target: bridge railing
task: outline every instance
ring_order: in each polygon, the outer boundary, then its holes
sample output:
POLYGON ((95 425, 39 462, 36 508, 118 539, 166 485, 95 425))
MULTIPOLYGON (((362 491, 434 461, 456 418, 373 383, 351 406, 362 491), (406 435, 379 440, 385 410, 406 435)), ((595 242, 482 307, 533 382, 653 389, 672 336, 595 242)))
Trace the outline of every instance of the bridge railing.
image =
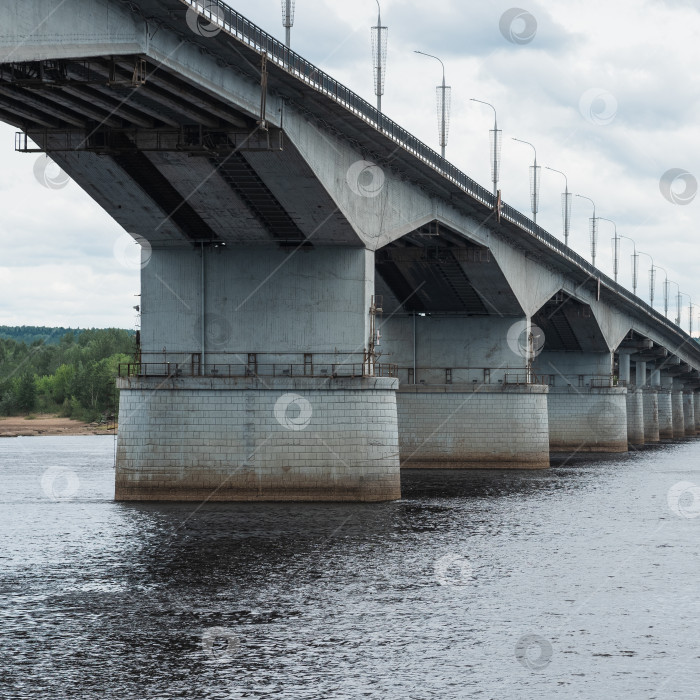
MULTIPOLYGON (((257 52, 264 55, 282 69, 343 106, 435 170, 470 196, 492 210, 496 209, 497 201, 493 194, 446 160, 439 154, 406 130, 377 110, 375 106, 365 100, 238 13, 221 0, 180 0, 211 22, 221 27, 225 32, 241 41, 257 52)), ((678 326, 595 267, 529 218, 509 205, 501 203, 501 218, 519 227, 578 266, 590 277, 640 308, 662 326, 675 333, 685 334, 678 326)), ((700 347, 691 349, 700 357, 700 347)))
POLYGON ((396 364, 375 362, 364 353, 245 353, 206 353, 204 363, 200 352, 161 353, 143 353, 140 361, 119 364, 118 377, 159 377, 163 378, 200 377, 243 378, 247 377, 284 378, 307 377, 315 378, 398 377, 398 368, 396 364))

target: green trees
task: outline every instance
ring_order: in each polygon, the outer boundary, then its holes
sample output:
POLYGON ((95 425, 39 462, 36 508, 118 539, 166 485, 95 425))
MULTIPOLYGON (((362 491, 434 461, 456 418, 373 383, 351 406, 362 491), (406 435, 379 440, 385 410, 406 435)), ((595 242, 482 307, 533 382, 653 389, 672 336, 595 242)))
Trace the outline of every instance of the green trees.
MULTIPOLYGON (((48 344, 42 339, 35 339, 29 346, 12 338, 0 338, 0 414, 9 415, 34 411, 55 412, 91 422, 109 414, 116 415, 118 399, 115 383, 119 363, 132 362, 136 348, 133 333, 118 329, 92 329, 77 332, 69 331, 59 338, 55 333, 52 339, 59 341, 48 344)), ((36 329, 32 328, 27 334, 31 336, 36 329)))

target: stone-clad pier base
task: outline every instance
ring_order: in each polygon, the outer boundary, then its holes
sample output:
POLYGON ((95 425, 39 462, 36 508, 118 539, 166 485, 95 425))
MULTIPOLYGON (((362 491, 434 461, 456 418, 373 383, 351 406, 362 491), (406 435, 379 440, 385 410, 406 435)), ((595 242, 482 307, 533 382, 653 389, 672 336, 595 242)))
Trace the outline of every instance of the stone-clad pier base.
POLYGON ((116 500, 219 501, 386 501, 400 498, 400 482, 396 404, 397 378, 220 378, 209 377, 151 378, 119 379, 121 392, 116 470, 116 500))
POLYGON ((655 388, 646 387, 642 390, 643 398, 644 429, 645 443, 658 443, 660 438, 659 419, 659 412, 658 395, 655 388))
POLYGON ((427 385, 402 385, 397 395, 397 406, 401 463, 402 468, 472 469, 477 468, 495 468, 536 469, 549 467, 547 400, 548 387, 541 385, 461 385, 457 384, 427 385))
POLYGON ((624 387, 607 387, 603 388, 589 387, 578 389, 574 387, 549 387, 548 403, 550 438, 550 448, 552 452, 624 452, 628 451, 626 396, 628 390, 624 387))
POLYGON ((627 435, 628 443, 632 445, 640 445, 644 444, 644 425, 643 402, 643 392, 632 385, 628 387, 628 392, 626 398, 627 424, 627 435))

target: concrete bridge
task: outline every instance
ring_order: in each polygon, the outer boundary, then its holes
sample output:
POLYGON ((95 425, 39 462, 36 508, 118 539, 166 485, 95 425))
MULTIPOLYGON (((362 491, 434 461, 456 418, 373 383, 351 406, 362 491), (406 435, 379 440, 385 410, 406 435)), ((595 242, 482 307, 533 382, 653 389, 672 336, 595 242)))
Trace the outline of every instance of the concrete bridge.
POLYGON ((16 149, 46 152, 142 245, 141 362, 123 367, 115 497, 125 500, 386 500, 400 497, 400 468, 547 468, 551 452, 625 452, 629 446, 694 435, 700 426, 700 347, 683 331, 518 212, 499 200, 373 107, 222 3, 191 0, 28 0, 0 5, 0 119, 19 128, 16 149))

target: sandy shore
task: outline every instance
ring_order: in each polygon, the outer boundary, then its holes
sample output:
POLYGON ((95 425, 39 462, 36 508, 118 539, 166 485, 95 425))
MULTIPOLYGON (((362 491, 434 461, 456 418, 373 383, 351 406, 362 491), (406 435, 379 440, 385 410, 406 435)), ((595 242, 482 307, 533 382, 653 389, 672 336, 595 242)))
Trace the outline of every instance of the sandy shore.
POLYGON ((100 425, 96 424, 88 424, 75 420, 44 414, 37 414, 32 419, 25 416, 0 418, 0 437, 37 436, 37 435, 50 436, 64 435, 68 436, 112 434, 115 426, 111 424, 100 425))

